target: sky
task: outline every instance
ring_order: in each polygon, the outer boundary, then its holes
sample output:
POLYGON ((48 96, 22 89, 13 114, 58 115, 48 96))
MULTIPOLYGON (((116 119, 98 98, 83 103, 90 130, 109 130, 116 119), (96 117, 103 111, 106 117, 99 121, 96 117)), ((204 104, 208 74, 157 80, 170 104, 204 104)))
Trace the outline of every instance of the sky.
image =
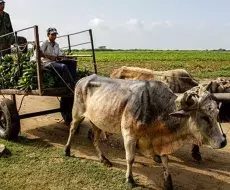
MULTIPOLYGON (((9 13, 15 30, 21 29, 29 26, 38 25, 39 27, 40 40, 46 39, 46 31, 48 27, 56 27, 60 35, 71 33, 91 28, 93 31, 93 35, 95 43, 95 47, 104 46, 108 48, 121 49, 131 49, 135 48, 142 49, 194 49, 198 50, 207 49, 220 49, 218 48, 230 49, 230 0, 122 0, 68 0, 64 1, 58 0, 5 0, 6 4, 5 11, 9 13)), ((73 44, 83 43, 89 40, 87 33, 80 36, 72 37, 71 42, 73 44)), ((19 34, 28 37, 29 40, 33 40, 33 31, 30 30, 19 34)), ((67 45, 67 40, 63 39, 58 41, 62 47, 67 45)))

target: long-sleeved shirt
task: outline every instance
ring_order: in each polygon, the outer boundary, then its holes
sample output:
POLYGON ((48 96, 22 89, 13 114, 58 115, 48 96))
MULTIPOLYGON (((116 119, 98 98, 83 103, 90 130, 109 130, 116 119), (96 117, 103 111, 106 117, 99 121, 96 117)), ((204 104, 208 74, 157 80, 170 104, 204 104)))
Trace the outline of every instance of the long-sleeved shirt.
MULTIPOLYGON (((12 26, 10 17, 8 13, 4 12, 3 11, 3 15, 0 15, 0 36, 5 35, 5 34, 13 32, 13 28, 12 26)), ((13 35, 11 35, 4 37, 0 37, 0 43, 4 43, 10 39, 13 35)))

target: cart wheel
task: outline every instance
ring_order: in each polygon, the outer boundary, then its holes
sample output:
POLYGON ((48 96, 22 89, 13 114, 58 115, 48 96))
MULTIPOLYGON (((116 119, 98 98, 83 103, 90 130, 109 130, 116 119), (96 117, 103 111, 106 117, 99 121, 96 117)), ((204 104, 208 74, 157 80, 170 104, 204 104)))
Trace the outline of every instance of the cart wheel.
POLYGON ((73 99, 75 98, 71 97, 61 97, 60 106, 61 110, 61 114, 63 119, 65 122, 65 123, 70 124, 72 120, 72 115, 73 99))
POLYGON ((18 112, 13 101, 9 99, 3 98, 5 99, 0 99, 0 137, 7 140, 11 140, 17 138, 18 135, 20 131, 20 120, 18 112))

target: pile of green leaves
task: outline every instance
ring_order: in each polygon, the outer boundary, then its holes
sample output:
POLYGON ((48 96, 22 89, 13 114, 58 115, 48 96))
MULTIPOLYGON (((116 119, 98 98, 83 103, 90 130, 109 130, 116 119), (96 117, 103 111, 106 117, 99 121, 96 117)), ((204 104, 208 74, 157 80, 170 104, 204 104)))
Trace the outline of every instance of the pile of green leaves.
POLYGON ((34 61, 31 62, 30 59, 30 57, 26 55, 22 55, 22 57, 20 59, 21 66, 20 73, 21 77, 20 75, 16 88, 22 90, 30 90, 37 89, 37 77, 36 62, 34 61))
MULTIPOLYGON (((37 75, 37 65, 35 61, 30 61, 30 56, 32 56, 28 53, 29 54, 23 54, 21 55, 19 61, 19 65, 12 55, 7 55, 2 58, 0 62, 0 89, 9 89, 30 90, 34 90, 38 88, 37 75)), ((64 86, 61 79, 57 76, 55 72, 49 71, 44 71, 43 74, 43 87, 46 88, 52 88, 64 86)), ((90 75, 91 73, 89 70, 85 69, 84 70, 78 69, 77 72, 77 80, 78 80, 83 77, 90 75)))
POLYGON ((15 83, 14 78, 16 74, 17 68, 17 66, 15 64, 12 56, 7 55, 2 59, 0 61, 0 88, 2 89, 11 88, 15 86, 15 83))
POLYGON ((88 76, 92 74, 92 72, 86 68, 82 69, 78 69, 77 72, 77 81, 84 77, 88 76))
POLYGON ((20 55, 19 61, 12 55, 7 55, 0 59, 0 89, 11 89, 28 90, 37 89, 37 79, 36 66, 36 62, 32 61, 31 63, 30 59, 30 55, 28 54, 24 54, 20 55))

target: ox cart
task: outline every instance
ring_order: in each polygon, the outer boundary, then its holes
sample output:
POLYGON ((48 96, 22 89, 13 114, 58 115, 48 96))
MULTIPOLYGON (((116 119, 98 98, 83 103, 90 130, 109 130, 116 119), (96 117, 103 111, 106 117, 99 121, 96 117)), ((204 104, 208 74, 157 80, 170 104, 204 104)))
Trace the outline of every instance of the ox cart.
MULTIPOLYGON (((72 118, 73 92, 68 88, 66 86, 54 88, 45 88, 43 84, 43 76, 44 70, 41 66, 41 62, 39 34, 38 26, 33 26, 14 32, 15 37, 17 43, 17 33, 25 30, 32 29, 34 32, 34 42, 33 40, 34 53, 36 53, 36 63, 37 85, 37 89, 30 90, 10 89, 0 89, 0 93, 4 98, 0 98, 0 137, 8 140, 15 139, 18 135, 20 131, 20 120, 23 119, 49 114, 60 112, 63 118, 66 123, 71 123, 72 118), (23 114, 19 114, 19 110, 17 108, 16 95, 20 95, 29 96, 27 95, 39 96, 60 97, 60 108, 47 110, 36 112, 23 114), (12 98, 5 98, 5 95, 8 95, 12 98)), ((74 58, 77 62, 78 57, 86 57, 90 58, 93 65, 93 73, 97 73, 97 69, 95 55, 93 39, 92 29, 82 31, 61 36, 57 38, 63 38, 67 40, 68 46, 64 48, 70 53, 72 47, 88 44, 90 45, 90 53, 86 55, 75 55, 74 58), (86 34, 89 41, 77 44, 71 44, 71 37, 82 33, 86 34)), ((18 45, 15 52, 18 58, 19 55, 20 44, 15 44, 18 45)), ((20 66, 19 62, 16 66, 20 66)), ((23 98, 21 102, 22 104, 23 98)))
MULTIPOLYGON (((33 29, 34 31, 34 42, 35 46, 34 50, 36 54, 36 65, 37 85, 37 89, 28 90, 12 89, 0 89, 0 96, 10 95, 11 99, 5 98, 0 99, 0 137, 8 140, 15 139, 18 135, 20 131, 20 120, 23 119, 44 115, 60 112, 63 118, 66 123, 70 123, 72 119, 73 93, 71 90, 66 87, 50 88, 45 88, 43 84, 43 75, 44 71, 41 66, 40 44, 38 26, 35 26, 27 28, 14 32, 15 38, 17 43, 17 33, 24 30, 33 29), (43 111, 23 114, 19 114, 19 112, 17 109, 16 95, 22 95, 26 96, 30 95, 37 96, 43 96, 60 97, 60 108, 56 109, 45 110, 43 111)), ((93 64, 93 73, 97 74, 97 68, 95 54, 93 39, 92 30, 91 29, 69 34, 57 37, 60 38, 66 38, 68 43, 68 47, 64 47, 71 53, 71 48, 81 45, 90 44, 91 49, 91 54, 85 55, 80 55, 80 54, 75 57, 76 61, 80 57, 90 57, 93 64), (89 41, 77 44, 71 44, 70 37, 76 35, 83 33, 88 33, 89 41)), ((217 101, 227 103, 228 106, 226 110, 229 110, 230 97, 230 93, 212 93, 213 97, 215 97, 217 101)), ((17 44, 16 51, 17 57, 19 57, 20 44, 15 43, 17 44)), ((229 114, 227 111, 223 110, 227 114, 229 119, 229 114)), ((18 60, 18 67, 20 67, 20 64, 18 60)), ((21 106, 22 100, 20 104, 21 106)))

